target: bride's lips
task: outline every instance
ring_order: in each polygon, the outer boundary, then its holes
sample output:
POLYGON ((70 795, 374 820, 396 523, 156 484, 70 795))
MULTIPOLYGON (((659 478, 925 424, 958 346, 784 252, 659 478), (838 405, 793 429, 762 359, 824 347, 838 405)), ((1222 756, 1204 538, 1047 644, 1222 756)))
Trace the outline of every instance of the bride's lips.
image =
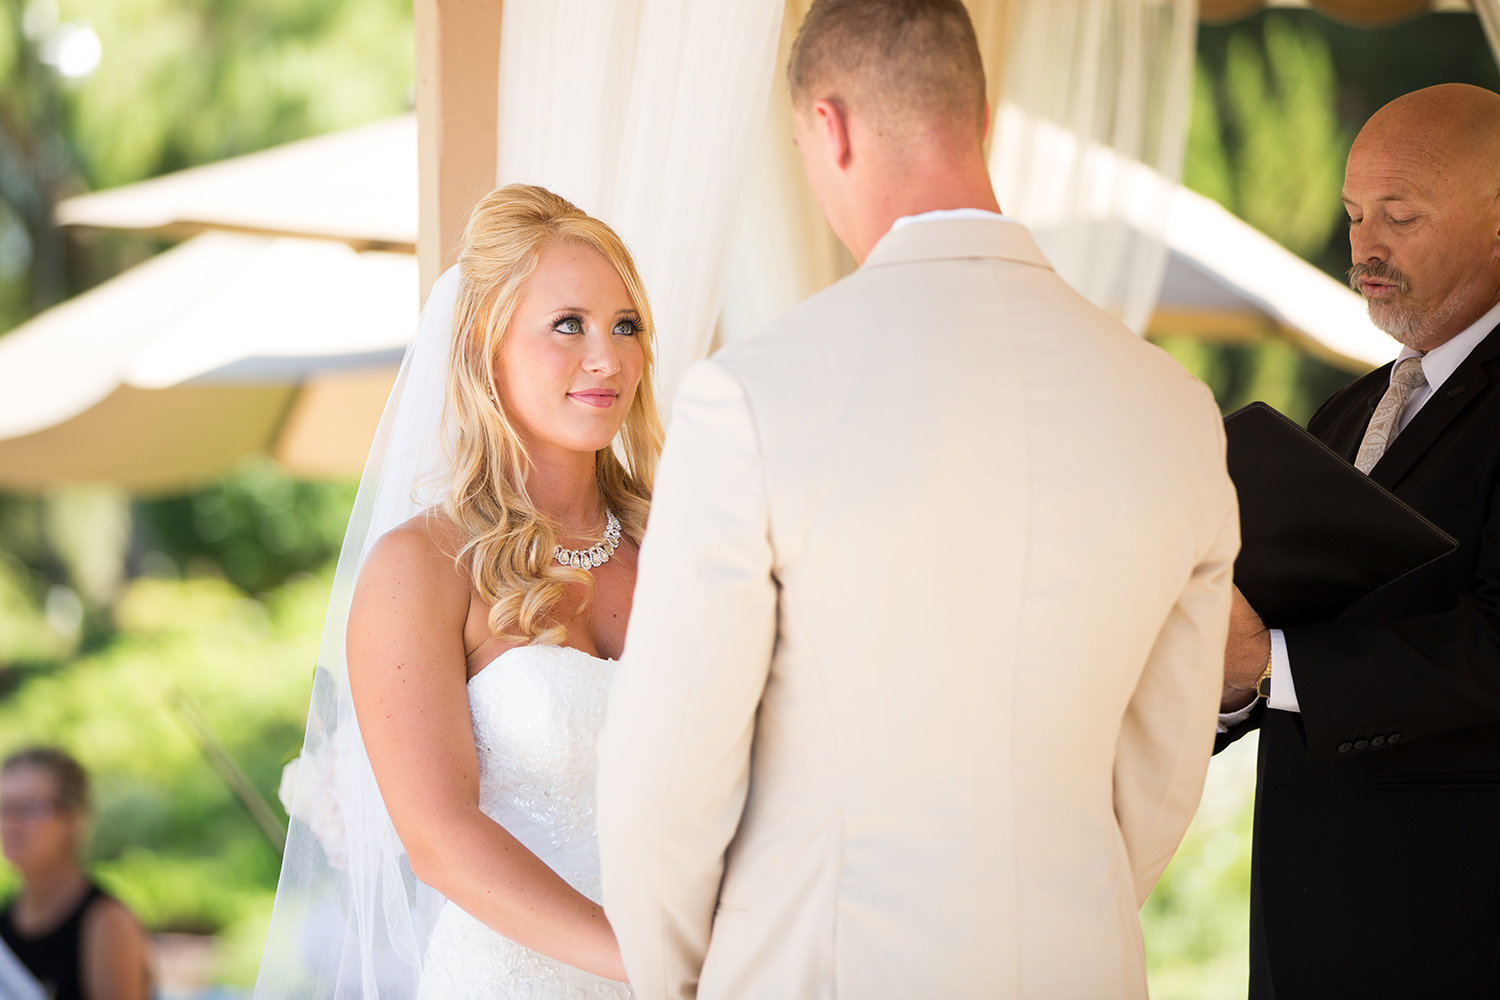
POLYGON ((614 390, 597 389, 569 393, 568 397, 593 407, 600 408, 607 408, 613 405, 619 394, 614 390))

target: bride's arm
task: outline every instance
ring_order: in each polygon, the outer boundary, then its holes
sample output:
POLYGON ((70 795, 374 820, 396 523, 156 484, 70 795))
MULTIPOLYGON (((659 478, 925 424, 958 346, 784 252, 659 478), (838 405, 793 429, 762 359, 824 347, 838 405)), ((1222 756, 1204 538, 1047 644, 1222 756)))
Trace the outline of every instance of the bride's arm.
POLYGON ((481 922, 522 945, 598 975, 623 981, 625 974, 614 936, 601 908, 573 888, 480 809, 478 767, 467 698, 463 627, 469 603, 469 584, 421 528, 406 525, 387 534, 375 546, 360 573, 350 612, 346 647, 351 693, 367 753, 385 804, 415 874, 481 922))

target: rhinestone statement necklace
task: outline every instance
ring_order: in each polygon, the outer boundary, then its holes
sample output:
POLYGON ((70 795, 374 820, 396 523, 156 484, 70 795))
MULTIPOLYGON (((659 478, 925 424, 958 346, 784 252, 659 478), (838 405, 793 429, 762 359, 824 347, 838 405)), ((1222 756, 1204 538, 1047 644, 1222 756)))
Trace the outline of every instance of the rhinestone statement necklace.
POLYGON ((606 524, 602 541, 587 549, 565 549, 560 546, 555 549, 555 559, 561 565, 584 569, 592 569, 602 565, 610 559, 618 546, 621 536, 621 524, 611 510, 606 510, 606 524))

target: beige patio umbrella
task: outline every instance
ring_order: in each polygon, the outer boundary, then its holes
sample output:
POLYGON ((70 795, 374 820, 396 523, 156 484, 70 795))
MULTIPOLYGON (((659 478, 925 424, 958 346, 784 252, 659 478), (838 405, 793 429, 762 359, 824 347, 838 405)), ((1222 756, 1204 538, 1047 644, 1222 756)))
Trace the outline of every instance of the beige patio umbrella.
POLYGON ((74 197, 59 204, 57 215, 60 225, 155 232, 171 236, 187 236, 210 230, 293 236, 339 241, 359 249, 383 249, 414 253, 418 228, 417 131, 415 115, 408 114, 181 171, 123 187, 74 197))
POLYGON ((328 241, 217 233, 199 236, 46 312, 0 339, 0 489, 35 490, 71 482, 109 482, 140 492, 163 492, 190 487, 253 453, 269 453, 297 472, 312 476, 357 475, 402 352, 416 325, 417 267, 411 254, 365 251, 328 241))

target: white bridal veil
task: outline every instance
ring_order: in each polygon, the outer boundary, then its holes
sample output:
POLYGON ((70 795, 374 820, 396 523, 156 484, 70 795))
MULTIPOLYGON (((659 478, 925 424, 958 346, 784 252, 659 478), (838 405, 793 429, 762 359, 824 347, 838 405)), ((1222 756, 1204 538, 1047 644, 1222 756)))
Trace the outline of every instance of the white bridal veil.
POLYGON ((291 816, 285 855, 255 1000, 365 1000, 414 997, 423 948, 443 897, 413 876, 384 807, 360 739, 346 677, 344 630, 358 570, 373 541, 440 499, 438 474, 445 455, 442 419, 446 371, 459 279, 457 266, 440 276, 424 309, 416 339, 408 349, 372 443, 337 566, 315 674, 305 742, 295 769, 283 778, 283 799, 291 816))

